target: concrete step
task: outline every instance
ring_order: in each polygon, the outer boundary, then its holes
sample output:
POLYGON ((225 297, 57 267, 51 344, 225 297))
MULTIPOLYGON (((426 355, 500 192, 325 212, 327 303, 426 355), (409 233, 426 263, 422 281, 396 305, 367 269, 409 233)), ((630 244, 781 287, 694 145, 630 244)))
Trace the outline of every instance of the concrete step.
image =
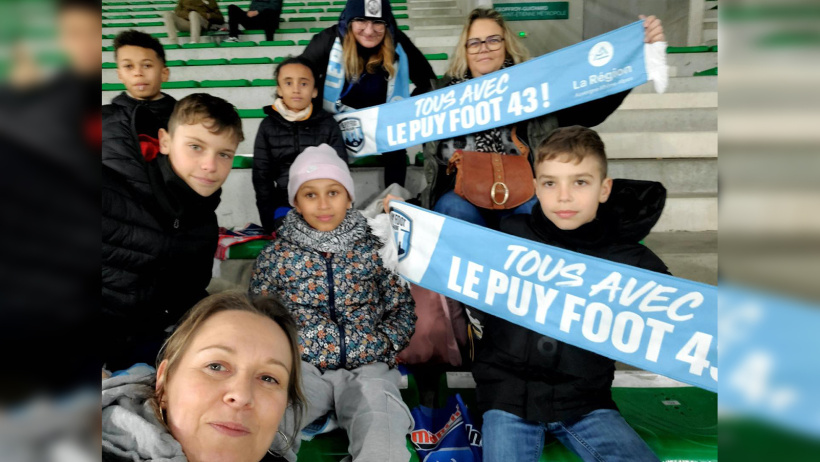
POLYGON ((674 276, 716 286, 718 279, 718 231, 683 232, 653 232, 644 239, 644 244, 662 259, 674 276))
MULTIPOLYGON (((233 48, 230 47, 175 49, 166 50, 166 60, 173 60, 235 58, 264 57, 269 57, 273 58, 278 57, 296 56, 303 52, 305 45, 288 46, 243 47, 233 48)), ((452 46, 420 46, 419 49, 423 54, 442 53, 448 54, 452 52, 452 46)), ((114 62, 114 51, 106 51, 102 53, 103 62, 114 62)), ((440 61, 446 65, 447 61, 440 61)))
POLYGON ((718 190, 718 159, 611 159, 608 163, 608 173, 611 178, 627 178, 631 179, 662 182, 669 194, 716 194, 718 190))
MULTIPOLYGON (((289 28, 293 27, 308 28, 314 28, 318 27, 325 28, 333 25, 335 21, 320 21, 315 21, 302 22, 298 21, 288 21, 279 23, 281 28, 289 28)), ((167 32, 166 26, 137 27, 137 29, 147 33, 167 32)), ((133 29, 133 27, 107 27, 102 29, 103 34, 116 34, 124 30, 133 29)), ((400 25, 410 25, 412 29, 414 22, 410 19, 398 19, 397 22, 400 25)), ((415 23, 420 25, 431 19, 425 19, 423 20, 416 20, 415 23)), ((330 16, 331 14, 326 13, 314 15, 318 18, 320 16, 330 16)), ((143 22, 149 22, 148 20, 143 22)))
POLYGON ((674 93, 654 94, 656 93, 638 93, 628 95, 622 104, 619 109, 633 110, 646 109, 679 109, 702 108, 718 108, 718 95, 717 91, 710 91, 708 92, 674 93))
POLYGON ((625 133, 602 133, 601 137, 606 146, 608 156, 612 158, 635 159, 658 158, 716 158, 718 154, 717 145, 717 133, 713 131, 697 132, 654 132, 644 133, 636 130, 635 132, 625 133))
MULTIPOLYGON (((432 46, 433 47, 454 47, 458 39, 458 35, 450 34, 447 30, 442 30, 442 33, 437 35, 431 35, 429 30, 423 31, 419 34, 412 30, 403 31, 413 42, 418 47, 432 46)), ((301 40, 310 40, 316 34, 307 32, 305 33, 278 33, 274 35, 274 40, 292 40, 298 43, 301 40)), ((259 42, 265 40, 264 34, 248 34, 242 33, 239 39, 250 41, 259 42)), ((102 47, 113 46, 113 39, 102 39, 102 47)), ((214 42, 214 36, 202 36, 200 42, 214 42)), ((189 43, 189 37, 179 37, 180 44, 189 43)), ((160 38, 160 42, 167 42, 166 38, 160 38)))
POLYGON ((415 7, 409 8, 409 16, 414 19, 429 18, 442 16, 459 17, 461 16, 461 10, 457 7, 446 7, 439 5, 435 6, 429 7, 415 7))
POLYGON ((407 4, 409 11, 413 11, 419 8, 441 7, 444 8, 458 8, 458 2, 454 0, 442 0, 440 1, 409 1, 407 4))
POLYGON ((687 53, 667 54, 667 64, 669 67, 669 75, 675 77, 688 77, 692 76, 694 72, 700 71, 712 68, 718 66, 718 57, 716 52, 708 52, 706 53, 687 53))
MULTIPOLYGON (((676 93, 718 92, 718 83, 717 76, 707 76, 695 77, 691 76, 676 76, 670 78, 666 94, 676 93)), ((647 83, 633 89, 631 96, 638 94, 651 93, 656 94, 653 82, 647 82, 647 83)))
POLYGON ((642 132, 662 132, 717 131, 718 123, 718 111, 716 106, 711 108, 679 108, 657 109, 619 109, 609 116, 605 122, 594 128, 601 133, 642 132))

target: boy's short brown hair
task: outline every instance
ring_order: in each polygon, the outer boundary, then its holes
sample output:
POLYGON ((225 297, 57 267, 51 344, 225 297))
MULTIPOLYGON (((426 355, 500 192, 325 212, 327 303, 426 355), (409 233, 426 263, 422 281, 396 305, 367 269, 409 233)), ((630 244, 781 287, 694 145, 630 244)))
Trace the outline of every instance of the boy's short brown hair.
POLYGON ((548 136, 538 147, 535 154, 535 166, 544 161, 557 159, 577 164, 583 161, 588 155, 597 159, 601 167, 602 179, 607 177, 607 159, 604 144, 597 132, 591 129, 577 125, 573 126, 563 127, 554 130, 548 136))
POLYGON ((220 134, 227 130, 229 135, 234 137, 238 145, 244 140, 241 118, 235 108, 227 100, 204 93, 195 93, 187 96, 177 102, 168 123, 168 130, 172 137, 177 125, 192 125, 202 123, 211 133, 220 134))

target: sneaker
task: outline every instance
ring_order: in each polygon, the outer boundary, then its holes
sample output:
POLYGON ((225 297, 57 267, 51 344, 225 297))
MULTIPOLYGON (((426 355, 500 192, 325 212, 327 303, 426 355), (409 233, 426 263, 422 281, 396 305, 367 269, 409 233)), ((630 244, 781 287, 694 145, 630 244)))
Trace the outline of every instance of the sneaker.
POLYGON ((225 39, 224 38, 224 42, 239 42, 239 39, 236 37, 229 37, 225 39))

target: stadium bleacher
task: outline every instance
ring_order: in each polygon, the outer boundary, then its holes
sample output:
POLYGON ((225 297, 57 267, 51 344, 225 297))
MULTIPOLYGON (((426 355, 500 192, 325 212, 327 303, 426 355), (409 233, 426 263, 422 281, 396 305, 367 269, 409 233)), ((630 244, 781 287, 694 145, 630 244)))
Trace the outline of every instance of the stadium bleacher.
MULTIPOLYGON (((717 46, 713 43, 694 47, 669 47, 666 54, 671 76, 668 92, 658 96, 649 84, 636 88, 613 115, 598 127, 610 157, 610 176, 662 181, 669 193, 663 217, 645 242, 668 264, 673 275, 716 285, 717 276, 717 46)), ((176 1, 102 1, 102 104, 106 104, 124 88, 116 76, 112 42, 118 32, 132 28, 152 34, 166 45, 170 79, 162 88, 177 99, 194 92, 208 92, 229 100, 240 110, 246 139, 239 147, 233 170, 223 188, 222 201, 217 212, 221 227, 242 227, 249 222, 259 223, 250 177, 254 136, 264 115, 260 107, 272 103, 274 66, 287 56, 300 54, 313 35, 336 22, 345 1, 285 1, 280 26, 272 42, 266 42, 262 30, 243 31, 239 43, 223 43, 224 34, 203 34, 201 44, 188 43, 190 33, 179 32, 180 44, 169 44, 161 13, 173 9, 176 1)), ((717 460, 715 394, 675 384, 663 387, 617 387, 612 394, 627 419, 663 460, 717 460)), ((400 27, 428 58, 437 75, 444 74, 465 15, 452 1, 391 0, 400 27)), ((339 461, 346 453, 347 442, 343 432, 333 432, 304 443, 301 449, 306 461, 339 461)), ((375 157, 355 164, 353 170, 357 196, 363 205, 381 189, 381 170, 375 157)), ((249 277, 248 270, 265 241, 253 241, 230 248, 228 264, 233 265, 233 272, 249 277)), ((423 170, 415 164, 420 146, 408 149, 410 163, 406 187, 415 194, 424 187, 423 170)), ((448 393, 460 392, 470 404, 470 386, 463 381, 448 385, 448 375, 442 375, 435 400, 445 399, 448 393)), ((559 444, 547 444, 541 460, 578 460, 559 444)), ((411 373, 408 386, 401 392, 409 406, 420 403, 411 373)), ((219 1, 224 14, 231 3, 247 9, 249 0, 219 1)))

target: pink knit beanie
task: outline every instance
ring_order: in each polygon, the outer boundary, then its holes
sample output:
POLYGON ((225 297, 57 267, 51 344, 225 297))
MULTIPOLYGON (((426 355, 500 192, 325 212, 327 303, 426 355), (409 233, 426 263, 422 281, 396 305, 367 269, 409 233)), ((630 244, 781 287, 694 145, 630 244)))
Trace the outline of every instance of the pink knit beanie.
POLYGON ((340 158, 335 150, 327 144, 322 144, 316 147, 308 147, 296 158, 289 171, 288 196, 290 205, 294 207, 294 199, 301 185, 308 181, 319 179, 329 179, 337 181, 345 187, 350 197, 351 202, 355 201, 353 180, 346 162, 340 158))

